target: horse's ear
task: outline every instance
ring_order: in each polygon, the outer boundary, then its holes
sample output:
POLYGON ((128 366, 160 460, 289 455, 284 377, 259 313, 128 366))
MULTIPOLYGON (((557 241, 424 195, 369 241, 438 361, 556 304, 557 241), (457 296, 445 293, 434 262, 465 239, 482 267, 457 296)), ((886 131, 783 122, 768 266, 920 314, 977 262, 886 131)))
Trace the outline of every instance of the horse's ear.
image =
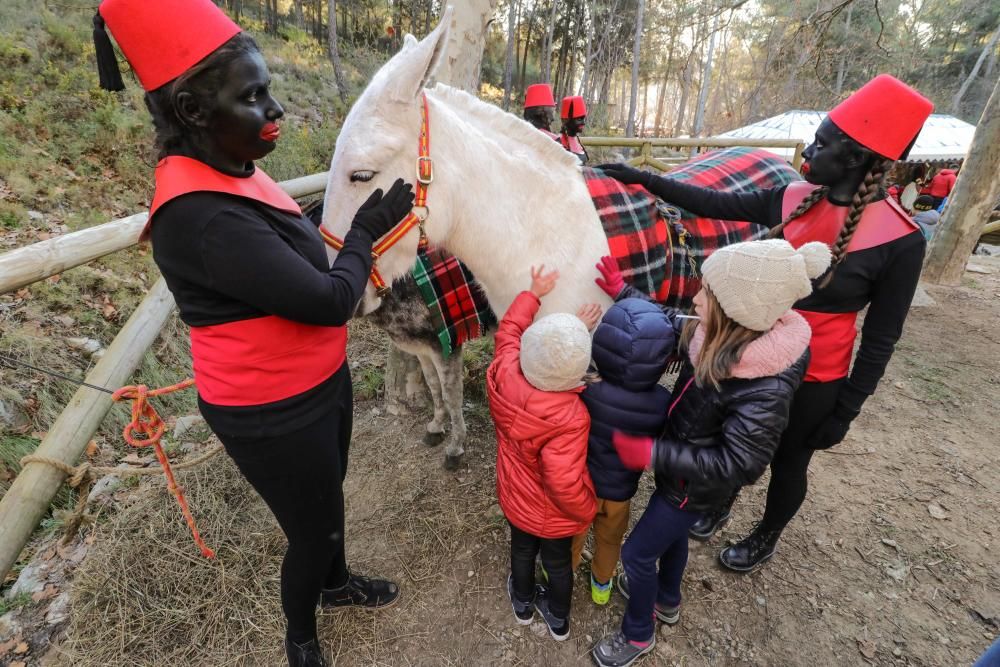
POLYGON ((408 34, 404 40, 403 51, 407 52, 407 57, 393 73, 392 96, 399 101, 411 102, 418 96, 431 79, 443 58, 447 48, 453 7, 447 6, 438 25, 428 36, 418 42, 408 34))

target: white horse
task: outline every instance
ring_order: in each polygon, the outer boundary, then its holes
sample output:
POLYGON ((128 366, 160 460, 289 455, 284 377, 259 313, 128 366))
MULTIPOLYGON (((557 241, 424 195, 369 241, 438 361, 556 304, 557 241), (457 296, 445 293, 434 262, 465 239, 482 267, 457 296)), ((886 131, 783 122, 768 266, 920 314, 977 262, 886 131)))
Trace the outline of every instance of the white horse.
MULTIPOLYGON (((351 225, 353 213, 376 186, 387 189, 398 176, 415 179, 423 94, 426 95, 433 180, 428 190, 428 215, 424 228, 428 240, 461 258, 482 285, 493 311, 501 316, 519 292, 529 287, 531 266, 544 265, 561 273, 556 289, 543 300, 541 313, 574 312, 586 302, 610 306, 610 299, 594 284, 596 261, 610 252, 608 242, 575 158, 529 124, 473 96, 442 84, 425 89, 446 48, 450 12, 446 13, 439 26, 421 42, 407 34, 402 49, 377 72, 344 121, 330 167, 323 227, 342 238, 351 225)), ((409 272, 415 263, 419 233, 415 227, 377 261, 377 267, 388 284, 409 272)), ((371 313, 381 301, 370 284, 362 301, 361 314, 371 313)))

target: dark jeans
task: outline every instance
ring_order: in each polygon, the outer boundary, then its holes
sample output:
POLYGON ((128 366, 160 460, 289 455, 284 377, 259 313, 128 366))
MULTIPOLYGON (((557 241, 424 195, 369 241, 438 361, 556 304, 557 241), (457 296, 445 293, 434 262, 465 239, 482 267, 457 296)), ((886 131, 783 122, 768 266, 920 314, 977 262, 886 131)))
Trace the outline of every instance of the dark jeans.
POLYGON ((342 484, 346 471, 352 424, 352 398, 350 376, 344 373, 345 380, 337 391, 337 401, 320 419, 292 433, 274 438, 249 438, 219 437, 242 473, 269 506, 288 540, 288 546, 281 568, 281 599, 288 626, 287 633, 290 640, 301 643, 312 639, 316 633, 316 607, 322 587, 333 588, 344 585, 348 577, 344 546, 344 501, 342 484))
POLYGON ((806 496, 808 487, 807 476, 808 466, 815 451, 806 446, 809 437, 817 427, 834 409, 842 380, 829 382, 803 382, 795 394, 791 406, 788 425, 781 438, 779 446, 771 463, 771 476, 761 528, 767 530, 782 530, 798 512, 806 496))
POLYGON ((647 642, 655 634, 654 607, 656 603, 668 608, 679 605, 681 600, 681 582, 688 558, 688 529, 700 518, 700 514, 679 509, 670 504, 658 493, 654 493, 645 511, 624 543, 621 558, 630 594, 622 624, 622 631, 629 641, 647 642))
POLYGON ((573 582, 572 561, 572 536, 552 539, 541 538, 525 532, 511 524, 511 567, 514 592, 519 601, 528 602, 533 599, 535 590, 535 557, 540 551, 542 563, 548 575, 549 609, 556 617, 569 618, 573 582))

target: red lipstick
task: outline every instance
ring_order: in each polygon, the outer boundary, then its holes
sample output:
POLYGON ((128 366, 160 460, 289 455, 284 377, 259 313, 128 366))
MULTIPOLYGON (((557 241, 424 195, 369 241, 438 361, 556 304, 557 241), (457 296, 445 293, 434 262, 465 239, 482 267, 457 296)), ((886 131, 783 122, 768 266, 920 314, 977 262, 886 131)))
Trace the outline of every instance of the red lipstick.
POLYGON ((280 127, 275 123, 267 123, 262 129, 260 133, 260 138, 266 141, 273 142, 277 141, 280 136, 280 127))
POLYGON ((808 174, 810 170, 810 166, 808 162, 804 162, 801 166, 800 168, 800 172, 803 176, 808 174))

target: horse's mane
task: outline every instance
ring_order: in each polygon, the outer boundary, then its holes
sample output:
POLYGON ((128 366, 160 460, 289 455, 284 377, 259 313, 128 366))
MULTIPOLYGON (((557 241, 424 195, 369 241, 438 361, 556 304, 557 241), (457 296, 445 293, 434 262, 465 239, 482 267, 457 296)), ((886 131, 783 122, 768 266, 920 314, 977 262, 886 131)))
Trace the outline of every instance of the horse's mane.
MULTIPOLYGON (((508 155, 523 155, 543 161, 547 168, 557 165, 570 168, 578 172, 580 167, 578 159, 553 140, 525 121, 509 113, 466 92, 438 82, 435 87, 427 90, 435 97, 446 103, 479 132, 481 136, 497 144, 508 155)), ((532 166, 538 163, 533 161, 532 166)))

